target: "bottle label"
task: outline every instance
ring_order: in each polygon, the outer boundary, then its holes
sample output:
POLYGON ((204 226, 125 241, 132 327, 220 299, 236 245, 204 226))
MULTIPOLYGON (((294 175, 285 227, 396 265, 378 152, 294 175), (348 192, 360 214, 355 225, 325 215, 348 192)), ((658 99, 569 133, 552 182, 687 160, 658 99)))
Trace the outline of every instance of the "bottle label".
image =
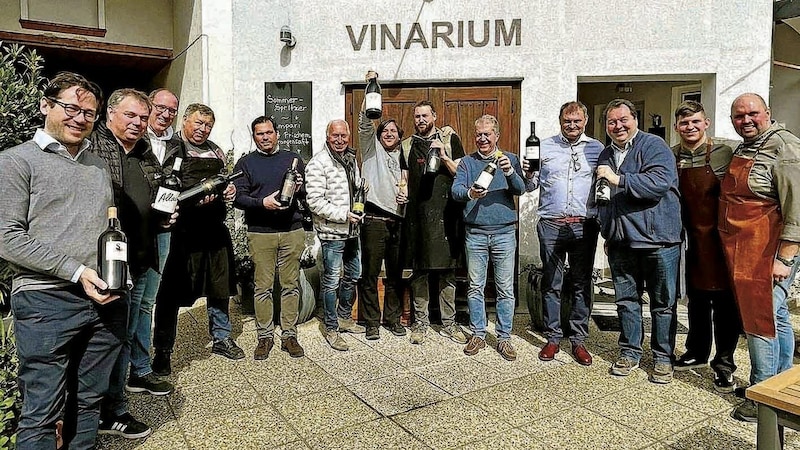
POLYGON ((360 215, 364 213, 364 204, 360 202, 354 202, 352 210, 353 213, 360 215))
POLYGON ((482 171, 475 183, 476 186, 487 190, 495 175, 489 173, 486 171, 482 171))
POLYGON ((597 182, 596 199, 598 201, 606 201, 604 202, 610 201, 611 194, 610 189, 610 185, 607 183, 603 183, 597 182))
POLYGON ((171 214, 175 212, 178 202, 179 192, 175 190, 169 189, 162 186, 158 188, 153 208, 164 213, 171 214))
POLYGON ((538 146, 526 146, 525 153, 525 159, 532 160, 536 160, 540 159, 540 147, 538 146))
POLYGON ((127 262, 127 243, 122 241, 109 241, 105 243, 105 259, 108 261, 120 261, 127 262))
POLYGON ((367 93, 365 97, 365 105, 367 110, 374 109, 381 110, 381 93, 371 92, 373 93, 367 93))

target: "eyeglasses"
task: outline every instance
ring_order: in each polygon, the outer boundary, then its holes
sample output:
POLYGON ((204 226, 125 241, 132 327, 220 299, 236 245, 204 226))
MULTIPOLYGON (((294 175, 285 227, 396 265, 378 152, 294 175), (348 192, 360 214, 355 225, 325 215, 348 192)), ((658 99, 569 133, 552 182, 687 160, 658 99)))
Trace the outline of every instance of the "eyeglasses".
POLYGON ((605 123, 609 126, 614 127, 618 124, 625 126, 630 122, 633 121, 633 117, 624 117, 617 120, 609 120, 605 123))
POLYGON ((72 104, 68 104, 60 101, 54 98, 47 97, 47 101, 48 100, 62 107, 68 117, 73 118, 77 117, 78 115, 82 113, 86 121, 92 123, 96 122, 100 118, 96 111, 89 109, 83 109, 76 105, 72 104))
POLYGON ((576 172, 580 170, 581 169, 581 165, 579 159, 579 154, 575 152, 571 153, 573 167, 576 172))
POLYGON ((165 111, 169 112, 170 115, 177 115, 178 111, 177 109, 169 107, 165 105, 157 104, 154 103, 153 105, 157 112, 160 113, 164 113, 165 111))

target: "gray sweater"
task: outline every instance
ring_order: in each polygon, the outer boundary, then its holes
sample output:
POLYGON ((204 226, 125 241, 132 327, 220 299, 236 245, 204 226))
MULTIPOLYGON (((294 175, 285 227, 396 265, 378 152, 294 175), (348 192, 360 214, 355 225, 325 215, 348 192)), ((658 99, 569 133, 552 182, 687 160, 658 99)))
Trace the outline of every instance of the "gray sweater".
POLYGON ((24 290, 39 290, 71 286, 76 280, 77 270, 82 265, 96 269, 98 237, 107 226, 107 209, 113 202, 111 181, 105 162, 95 154, 83 150, 75 159, 53 139, 39 129, 34 139, 0 153, 0 256, 15 265, 16 272, 12 286, 12 294, 24 290))

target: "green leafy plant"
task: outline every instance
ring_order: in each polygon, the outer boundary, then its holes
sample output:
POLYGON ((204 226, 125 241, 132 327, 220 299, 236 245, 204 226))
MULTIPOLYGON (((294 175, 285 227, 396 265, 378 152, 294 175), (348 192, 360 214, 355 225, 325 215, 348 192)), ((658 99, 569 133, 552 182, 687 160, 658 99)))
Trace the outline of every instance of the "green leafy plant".
MULTIPOLYGON (((242 212, 233 207, 233 203, 228 203, 227 208, 226 225, 230 232, 233 245, 235 266, 234 270, 237 281, 246 283, 253 280, 254 275, 254 265, 250 255, 249 246, 247 238, 247 230, 242 212)), ((234 155, 234 150, 232 149, 226 153, 226 166, 229 173, 231 173, 235 164, 234 155)))
POLYGON ((15 448, 16 440, 16 430, 22 404, 21 394, 17 385, 18 362, 12 328, 12 322, 3 320, 0 325, 0 450, 15 448))

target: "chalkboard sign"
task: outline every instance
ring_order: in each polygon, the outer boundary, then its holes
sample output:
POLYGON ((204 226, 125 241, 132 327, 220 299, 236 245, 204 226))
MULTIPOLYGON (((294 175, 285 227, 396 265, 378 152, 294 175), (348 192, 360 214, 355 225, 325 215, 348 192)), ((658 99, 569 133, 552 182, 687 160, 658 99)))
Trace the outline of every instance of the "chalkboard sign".
POLYGON ((311 129, 312 123, 312 82, 265 82, 265 116, 272 116, 275 120, 279 135, 279 144, 280 148, 298 153, 305 162, 309 161, 313 153, 311 129))

